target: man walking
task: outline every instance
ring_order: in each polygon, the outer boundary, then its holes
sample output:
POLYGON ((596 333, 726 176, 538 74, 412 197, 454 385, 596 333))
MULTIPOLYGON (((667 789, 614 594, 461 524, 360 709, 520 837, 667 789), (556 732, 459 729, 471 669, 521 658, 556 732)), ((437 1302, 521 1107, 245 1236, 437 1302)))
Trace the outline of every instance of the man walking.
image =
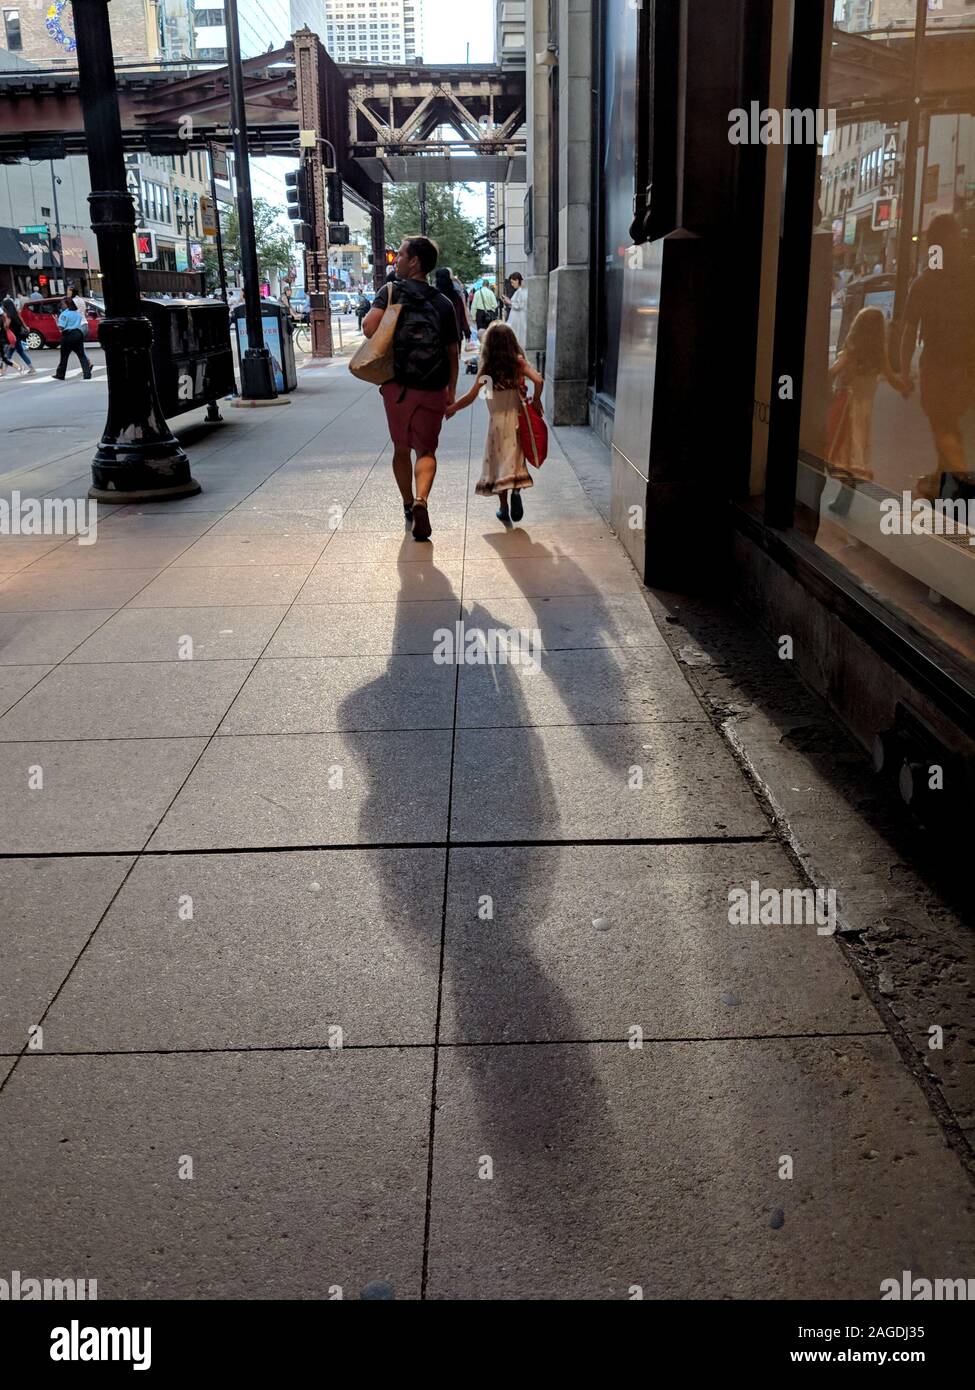
POLYGON ((436 452, 446 408, 454 402, 459 363, 459 335, 453 303, 426 280, 437 264, 438 247, 424 235, 405 238, 396 256, 396 279, 381 288, 361 326, 365 337, 371 338, 379 326, 391 294, 401 308, 393 341, 393 379, 380 387, 393 446, 393 473, 403 500, 406 522, 411 523, 414 540, 428 540, 432 532, 428 511, 428 499, 437 468, 436 452))
POLYGON ((484 332, 497 315, 498 307, 498 301, 489 283, 485 281, 475 293, 473 297, 471 306, 475 314, 475 323, 479 340, 483 341, 484 332))

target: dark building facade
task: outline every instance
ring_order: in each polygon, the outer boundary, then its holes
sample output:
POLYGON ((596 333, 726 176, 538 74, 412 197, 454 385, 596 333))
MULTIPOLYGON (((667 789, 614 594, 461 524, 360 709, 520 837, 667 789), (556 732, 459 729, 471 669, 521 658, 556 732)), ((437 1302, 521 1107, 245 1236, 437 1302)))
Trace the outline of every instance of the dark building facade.
POLYGON ((647 584, 680 591, 731 589, 754 611, 783 651, 916 802, 956 808, 975 779, 975 187, 975 7, 957 0, 642 0, 537 0, 532 9, 529 165, 535 241, 529 257, 529 348, 544 359, 550 413, 556 423, 589 424, 612 449, 614 525, 647 584))

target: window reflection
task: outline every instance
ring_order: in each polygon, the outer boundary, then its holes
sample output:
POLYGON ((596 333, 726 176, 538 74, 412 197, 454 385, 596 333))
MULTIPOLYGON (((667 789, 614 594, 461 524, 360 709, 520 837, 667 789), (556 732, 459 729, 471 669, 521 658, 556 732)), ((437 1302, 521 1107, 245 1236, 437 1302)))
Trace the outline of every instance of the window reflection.
POLYGON ((928 6, 924 31, 914 33, 915 0, 827 0, 832 23, 824 64, 821 105, 838 113, 823 145, 812 251, 797 495, 797 526, 843 564, 858 581, 916 627, 967 658, 975 657, 975 528, 975 7, 959 0, 928 6), (938 511, 950 521, 939 535, 938 511), (891 498, 901 505, 895 520, 891 498))

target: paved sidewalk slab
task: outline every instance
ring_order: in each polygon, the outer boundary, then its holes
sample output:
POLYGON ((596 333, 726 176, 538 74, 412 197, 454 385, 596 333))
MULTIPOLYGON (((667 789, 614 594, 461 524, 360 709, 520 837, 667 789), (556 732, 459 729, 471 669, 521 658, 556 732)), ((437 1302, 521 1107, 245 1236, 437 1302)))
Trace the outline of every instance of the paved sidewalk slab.
POLYGON ((399 1299, 419 1297, 425 1202, 432 1056, 429 1050, 326 1051, 23 1059, 0 1096, 0 1162, 7 1198, 0 1209, 0 1245, 12 1268, 97 1279, 99 1299, 326 1299, 336 1284, 352 1299, 373 1279, 390 1283, 399 1299), (23 1134, 31 1134, 32 1160, 24 1163, 23 1134), (187 1157, 193 1161, 192 1179, 178 1177, 187 1157))
POLYGON ((881 1279, 912 1269, 952 1278, 971 1268, 975 1252, 970 1187, 888 1037, 862 1040, 782 1040, 654 1044, 636 1052, 624 1044, 442 1049, 439 1061, 428 1297, 443 1299, 628 1299, 635 1284, 647 1299, 878 1299, 881 1279), (793 1179, 779 1178, 782 1155, 793 1158, 793 1179), (484 1155, 493 1162, 493 1178, 479 1178, 484 1155))
MULTIPOLYGON (((524 726, 584 724, 601 725, 655 721, 701 721, 702 709, 669 652, 656 646, 607 648, 582 651, 542 652, 533 633, 516 632, 514 649, 517 665, 462 665, 459 674, 457 728, 496 727, 503 729, 524 726)), ((484 630, 484 626, 472 614, 471 626, 484 630)))
POLYGON ((35 739, 62 740, 100 739, 110 732, 115 739, 170 738, 213 733, 231 705, 251 669, 250 661, 186 661, 62 665, 27 693, 11 711, 0 718, 0 741, 35 739))
MULTIPOLYGON (((257 665, 220 724, 218 735, 319 733, 338 730, 361 731, 392 729, 450 729, 453 725, 455 678, 454 668, 436 664, 429 655, 393 655, 265 659, 257 665)), ((0 718, 0 738, 5 722, 0 718)))
POLYGON ((55 852, 134 851, 141 849, 207 743, 202 737, 0 744, 0 853, 42 854, 55 852), (34 769, 41 769, 43 786, 35 791, 29 784, 34 769))
MULTIPOLYGON (((3 905, 3 920, 0 932, 0 1052, 16 1052, 28 1044, 28 1029, 39 1022, 108 905, 132 862, 131 857, 103 857, 94 858, 20 859, 0 860, 0 901, 3 905)), ((50 1047, 52 1041, 45 1036, 45 1045, 50 1047)))
POLYGON ((76 612, 22 612, 0 613, 0 665, 13 665, 35 663, 56 663, 62 660, 112 615, 114 608, 76 612))
POLYGON ((157 856, 140 860, 54 1006, 44 1033, 47 1051, 154 1050, 328 1046, 340 1027, 344 1046, 433 1043, 437 1002, 444 860, 443 850, 157 856), (189 898, 193 918, 184 917, 189 898))
POLYGON ((777 845, 576 846, 561 848, 451 850, 444 977, 444 1041, 481 1043, 628 1039, 633 1025, 648 1039, 882 1031, 882 1026, 832 937, 817 934, 817 925, 731 926, 728 919, 728 888, 749 886, 753 879, 778 891, 799 886, 794 869, 777 845), (488 896, 494 917, 481 919, 478 906, 488 896))
POLYGON ((66 570, 44 574, 36 573, 32 565, 28 570, 0 582, 0 612, 80 611, 94 609, 120 608, 149 584, 159 572, 154 568, 94 571, 86 575, 83 584, 79 584, 77 577, 66 570))
POLYGON ((459 601, 455 599, 405 602, 297 605, 291 609, 275 633, 265 653, 266 658, 383 655, 395 654, 432 654, 437 633, 445 628, 452 631, 459 615, 459 601))
POLYGON ((766 835, 769 827, 741 774, 710 725, 689 723, 457 731, 451 836, 458 840, 498 840, 515 843, 534 840, 766 835), (642 786, 632 785, 642 774, 642 786))
MULTIPOLYGON (((29 691, 41 681, 52 668, 50 665, 28 665, 22 666, 0 665, 0 715, 7 711, 29 691)), ((2 729, 2 720, 0 720, 0 729, 2 729)))
POLYGON ((262 652, 288 610, 284 604, 245 607, 223 606, 201 608, 125 609, 114 615, 64 659, 67 665, 99 662, 168 662, 181 659, 180 652, 187 650, 185 638, 192 639, 192 661, 256 659, 262 652))
POLYGON ((184 849, 364 844, 445 840, 452 734, 445 732, 391 732, 219 737, 212 742, 151 840, 151 848, 184 849))

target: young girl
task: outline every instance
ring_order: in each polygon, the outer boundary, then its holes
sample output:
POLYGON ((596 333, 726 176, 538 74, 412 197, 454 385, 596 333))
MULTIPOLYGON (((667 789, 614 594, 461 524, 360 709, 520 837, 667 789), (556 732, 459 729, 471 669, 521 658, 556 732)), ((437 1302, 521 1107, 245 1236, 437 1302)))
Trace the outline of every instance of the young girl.
POLYGON ((477 495, 498 496, 500 503, 496 515, 505 525, 520 521, 524 515, 521 491, 533 485, 519 440, 518 423, 521 399, 526 393, 526 380, 534 384, 533 404, 541 411, 542 378, 525 360, 518 340, 507 323, 494 322, 486 329, 475 384, 446 411, 448 417, 471 404, 484 386, 490 419, 484 454, 482 476, 475 488, 477 495), (512 493, 510 509, 508 503, 509 489, 512 493))
POLYGON ((889 360, 886 339, 886 321, 880 308, 870 307, 860 311, 855 318, 840 352, 829 373, 834 386, 834 396, 828 419, 826 459, 829 473, 842 481, 870 480, 874 477, 871 462, 871 443, 873 404, 879 378, 883 375, 891 386, 906 396, 910 390, 909 384, 893 373, 889 360))

